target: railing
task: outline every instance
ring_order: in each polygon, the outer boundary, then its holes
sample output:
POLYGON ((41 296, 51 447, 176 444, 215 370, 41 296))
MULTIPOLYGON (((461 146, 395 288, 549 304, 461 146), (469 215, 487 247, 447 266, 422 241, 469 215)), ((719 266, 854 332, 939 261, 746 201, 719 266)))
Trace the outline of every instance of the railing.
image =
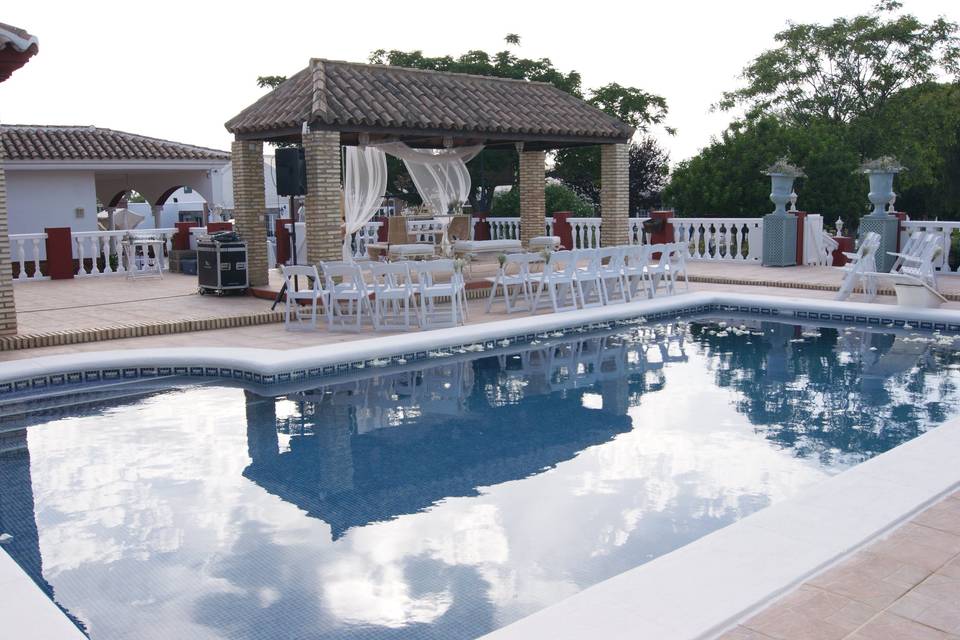
POLYGON ((572 247, 575 249, 595 248, 600 246, 601 238, 601 218, 597 217, 593 218, 576 218, 570 217, 567 222, 571 225, 571 232, 574 246, 572 247))
POLYGON ((520 217, 487 217, 490 229, 490 237, 492 240, 513 239, 520 239, 520 217))
MULTIPOLYGON (((383 223, 378 221, 370 221, 359 231, 353 234, 352 240, 353 254, 355 259, 367 257, 367 245, 377 241, 379 229, 383 223)), ((297 247, 297 264, 307 264, 306 224, 299 221, 296 225, 297 247)), ((289 223, 284 226, 289 233, 292 229, 289 223)), ((288 250, 288 255, 292 256, 292 237, 291 246, 288 250)))
MULTIPOLYGON (((160 261, 162 269, 167 270, 166 252, 170 252, 172 239, 177 230, 173 228, 134 231, 105 231, 71 232, 71 260, 77 261, 76 277, 94 277, 128 272, 128 264, 134 265, 133 271, 144 270, 147 266, 132 258, 124 259, 121 243, 128 234, 138 237, 158 237, 163 240, 165 251, 155 257, 160 261)), ((19 266, 16 281, 44 280, 49 279, 42 271, 45 260, 45 247, 46 233, 33 233, 31 234, 11 234, 9 238, 11 249, 12 262, 19 266)))
POLYGON ((42 243, 46 241, 47 233, 34 233, 30 234, 13 234, 9 235, 12 263, 19 263, 19 271, 16 280, 20 281, 35 280, 45 280, 49 278, 41 273, 40 257, 42 243), (32 274, 27 275, 26 264, 31 264, 33 268, 32 274), (27 251, 30 247, 29 256, 27 251))
POLYGON ((687 248, 689 259, 693 260, 756 263, 761 263, 762 256, 763 218, 672 218, 669 222, 673 225, 675 242, 683 243, 687 248))
POLYGON ((912 233, 919 232, 935 233, 940 235, 942 250, 935 260, 935 269, 945 274, 950 273, 958 273, 950 265, 957 262, 957 256, 951 256, 953 248, 953 235, 960 227, 960 222, 920 221, 907 220, 902 222, 901 229, 900 246, 903 246, 912 233))

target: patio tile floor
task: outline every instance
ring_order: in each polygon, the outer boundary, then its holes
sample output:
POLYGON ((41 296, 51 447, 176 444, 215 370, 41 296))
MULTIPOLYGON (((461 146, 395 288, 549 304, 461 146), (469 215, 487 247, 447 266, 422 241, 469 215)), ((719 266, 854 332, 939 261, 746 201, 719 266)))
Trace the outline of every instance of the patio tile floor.
POLYGON ((923 511, 899 528, 823 573, 809 580, 790 593, 721 636, 719 640, 826 640, 833 638, 840 640, 960 640, 960 490, 923 511))

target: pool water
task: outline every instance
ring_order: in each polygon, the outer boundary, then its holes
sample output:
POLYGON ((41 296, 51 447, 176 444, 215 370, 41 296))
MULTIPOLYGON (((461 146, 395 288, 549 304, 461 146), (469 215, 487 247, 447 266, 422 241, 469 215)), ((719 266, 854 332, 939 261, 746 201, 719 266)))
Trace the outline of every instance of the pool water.
POLYGON ((94 640, 137 638, 321 639, 475 638, 700 537, 879 453, 884 452, 957 415, 960 360, 952 337, 837 327, 810 328, 746 318, 715 318, 586 335, 550 335, 533 344, 432 361, 363 378, 337 378, 313 389, 278 389, 276 398, 218 384, 192 385, 95 402, 71 410, 6 417, 0 424, 0 530, 13 536, 3 547, 94 640))

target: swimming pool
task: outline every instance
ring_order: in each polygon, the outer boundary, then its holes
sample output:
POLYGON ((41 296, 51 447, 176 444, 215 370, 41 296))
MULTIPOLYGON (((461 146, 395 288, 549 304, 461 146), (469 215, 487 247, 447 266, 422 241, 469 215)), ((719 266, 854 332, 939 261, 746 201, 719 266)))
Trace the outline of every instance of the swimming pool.
POLYGON ((435 353, 431 358, 375 371, 350 371, 319 385, 305 382, 274 396, 220 383, 188 381, 173 390, 132 386, 117 397, 99 397, 83 407, 8 415, 0 448, 1 525, 14 536, 5 548, 95 638, 427 638, 476 637, 703 536, 922 433, 956 415, 958 363, 953 337, 911 331, 801 325, 727 315, 582 333, 548 332, 528 343, 472 353, 435 353))

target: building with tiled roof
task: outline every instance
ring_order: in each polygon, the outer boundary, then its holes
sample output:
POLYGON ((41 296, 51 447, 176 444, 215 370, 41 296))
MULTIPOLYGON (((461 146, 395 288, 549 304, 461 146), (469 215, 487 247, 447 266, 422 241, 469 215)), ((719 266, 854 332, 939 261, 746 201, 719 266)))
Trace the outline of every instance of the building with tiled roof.
POLYGON ((454 138, 453 143, 487 144, 525 142, 529 150, 625 142, 633 135, 634 129, 576 97, 547 83, 494 77, 318 59, 313 59, 308 66, 229 120, 224 126, 239 138, 274 140, 297 138, 305 121, 314 129, 339 130, 343 143, 351 145, 360 134, 401 139, 416 137, 418 144, 441 146, 443 137, 454 138))
POLYGON ((65 126, 2 124, 0 128, 0 149, 4 157, 7 186, 9 229, 11 234, 39 232, 48 227, 69 227, 76 231, 93 231, 97 229, 97 206, 115 207, 134 190, 146 199, 147 213, 153 214, 142 226, 168 226, 177 221, 178 207, 163 209, 170 199, 182 199, 186 193, 189 201, 195 201, 195 217, 200 216, 205 203, 215 203, 219 173, 229 164, 230 154, 224 151, 105 128, 90 126, 65 126))

